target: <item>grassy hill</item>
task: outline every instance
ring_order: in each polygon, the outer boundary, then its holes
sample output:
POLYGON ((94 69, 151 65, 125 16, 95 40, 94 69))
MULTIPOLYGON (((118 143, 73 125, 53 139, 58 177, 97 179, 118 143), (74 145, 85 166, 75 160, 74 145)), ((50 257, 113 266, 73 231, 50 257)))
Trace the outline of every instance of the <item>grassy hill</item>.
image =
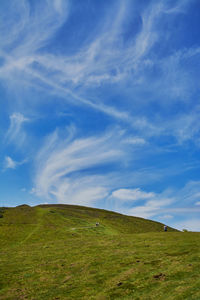
POLYGON ((163 224, 140 218, 131 217, 108 211, 85 207, 69 205, 42 205, 35 207, 24 205, 13 208, 0 208, 0 299, 138 299, 200 299, 200 233, 181 233, 170 227, 168 232, 163 232, 163 224), (99 227, 94 225, 99 222, 99 227))

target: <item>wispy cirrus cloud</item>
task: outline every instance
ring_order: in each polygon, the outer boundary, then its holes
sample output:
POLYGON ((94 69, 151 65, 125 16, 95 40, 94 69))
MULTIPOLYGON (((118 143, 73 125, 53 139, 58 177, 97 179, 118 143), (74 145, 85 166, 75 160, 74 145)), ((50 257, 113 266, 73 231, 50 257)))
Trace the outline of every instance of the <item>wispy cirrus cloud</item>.
POLYGON ((11 157, 7 156, 5 158, 4 165, 4 169, 15 169, 17 165, 17 162, 12 159, 11 157))
POLYGON ((157 218, 159 219, 162 215, 162 219, 167 216, 171 219, 175 215, 185 216, 185 213, 187 213, 194 216, 200 212, 200 210, 197 206, 197 201, 200 197, 200 181, 189 181, 184 187, 179 190, 175 189, 167 189, 160 193, 151 192, 147 192, 140 189, 122 189, 114 191, 111 196, 112 202, 115 206, 116 210, 123 211, 127 214, 147 218, 157 218), (141 206, 141 200, 144 203, 141 206), (132 205, 129 204, 132 203, 132 205))
POLYGON ((23 124, 30 121, 30 119, 25 117, 23 114, 17 112, 10 115, 10 125, 5 137, 6 137, 6 141, 9 143, 14 143, 20 146, 22 145, 26 137, 26 134, 24 130, 23 129, 23 124))
MULTIPOLYGON (((169 97, 182 99, 191 93, 192 89, 190 75, 182 62, 200 53, 197 48, 181 50, 163 58, 152 56, 151 52, 156 43, 163 39, 162 31, 157 25, 162 23, 163 18, 175 18, 176 14, 183 13, 190 1, 177 1, 173 3, 167 1, 151 2, 135 15, 131 14, 133 7, 131 1, 118 1, 112 10, 103 16, 101 29, 90 35, 86 42, 82 43, 73 54, 62 50, 60 54, 49 51, 45 48, 51 41, 56 32, 60 30, 70 15, 70 3, 63 1, 47 1, 33 4, 23 0, 18 7, 15 0, 11 8, 8 2, 8 12, 12 15, 15 9, 17 17, 15 21, 7 24, 8 32, 2 38, 4 42, 4 49, 10 49, 1 52, 4 62, 0 69, 0 76, 18 85, 27 83, 37 88, 44 88, 48 94, 52 94, 62 98, 74 105, 90 107, 127 124, 143 136, 151 136, 173 135, 179 140, 187 135, 187 128, 177 127, 181 121, 171 126, 163 119, 155 120, 150 120, 148 114, 144 114, 140 117, 134 115, 134 111, 126 108, 120 109, 114 104, 90 95, 90 88, 100 86, 105 83, 113 84, 117 82, 124 85, 125 78, 140 93, 147 88, 150 93, 150 98, 155 97, 154 93, 156 89, 156 97, 168 99, 169 97), (125 43, 122 36, 126 33, 126 24, 131 20, 130 16, 134 19, 140 17, 140 26, 136 29, 132 28, 133 32, 125 43), (154 69, 158 69, 160 80, 157 75, 149 77, 154 69), (113 18, 107 17, 110 13, 116 16, 113 18)), ((6 18, 0 28, 0 33, 5 28, 6 18)), ((156 100, 161 103, 166 100, 156 100)))
POLYGON ((12 58, 16 60, 24 55, 29 56, 33 54, 37 50, 46 44, 47 40, 56 32, 67 18, 69 10, 68 7, 68 1, 56 0, 51 1, 47 0, 40 2, 30 2, 26 0, 22 0, 19 4, 16 0, 4 2, 2 5, 2 15, 0 26, 1 35, 1 39, 2 49, 8 50, 12 57, 12 58), (3 8, 7 11, 7 15, 3 14, 4 11, 3 8))
POLYGON ((190 231, 199 232, 200 230, 200 222, 199 218, 195 218, 193 219, 187 219, 183 221, 174 223, 174 225, 177 229, 181 230, 186 229, 190 231))
MULTIPOLYGON (((23 73, 17 80, 28 81, 36 86, 47 85, 48 92, 52 92, 65 99, 74 102, 74 104, 90 106, 107 114, 116 118, 126 120, 129 124, 131 118, 128 112, 120 110, 103 101, 89 96, 83 91, 92 85, 98 85, 104 82, 114 83, 122 80, 126 77, 132 75, 132 80, 138 82, 142 75, 140 65, 144 65, 147 60, 146 56, 152 48, 159 37, 160 33, 156 28, 157 20, 161 18, 166 12, 170 14, 169 8, 164 2, 156 3, 152 3, 140 14, 141 22, 140 29, 133 34, 129 43, 123 44, 122 37, 125 19, 130 18, 131 1, 119 1, 115 8, 115 18, 111 19, 106 16, 103 20, 105 24, 100 32, 98 36, 92 37, 89 45, 83 45, 75 55, 56 55, 46 52, 44 54, 39 50, 44 46, 48 44, 50 39, 66 20, 68 16, 70 6, 63 1, 46 1, 43 3, 37 3, 32 7, 27 1, 23 1, 16 11, 19 11, 18 19, 18 26, 20 29, 17 37, 22 42, 14 44, 17 39, 13 24, 9 24, 11 28, 9 38, 9 44, 13 44, 8 54, 3 54, 5 61, 4 65, 0 70, 0 75, 12 78, 18 74, 23 73), (81 94, 74 89, 78 86, 82 86, 81 94), (41 18, 41 10, 46 12, 41 18), (30 13, 34 8, 34 14, 30 13)), ((177 14, 179 12, 178 7, 183 5, 175 5, 177 14)), ((17 5, 14 1, 13 8, 17 5)))
MULTIPOLYGON (((184 214, 188 210, 191 214, 196 213, 195 205, 198 199, 199 191, 199 182, 190 182, 180 190, 172 189, 167 189, 162 192, 147 191, 137 186, 144 185, 146 179, 148 183, 159 180, 167 170, 157 170, 136 170, 132 173, 128 172, 123 178, 120 175, 123 165, 125 171, 129 161, 134 152, 124 146, 127 138, 125 132, 116 129, 103 135, 81 138, 77 138, 74 126, 68 128, 66 134, 62 135, 58 130, 49 136, 37 155, 36 164, 36 171, 34 181, 34 186, 32 193, 43 198, 60 203, 66 203, 98 206, 114 210, 128 214, 148 218, 160 218, 160 216, 170 216, 171 220, 174 214, 184 214), (121 163, 121 168, 119 172, 114 168, 121 163), (135 186, 135 188, 127 188, 126 185, 135 186)), ((130 144, 137 149, 147 147, 146 143, 138 143, 130 144)), ((135 158, 137 159, 138 153, 135 158)))
POLYGON ((156 197, 155 196, 155 194, 151 192, 148 193, 143 191, 138 188, 134 189, 122 189, 116 190, 112 192, 111 197, 117 198, 117 199, 125 201, 129 200, 134 201, 142 200, 152 198, 156 197))
POLYGON ((131 189, 125 188, 127 189, 121 189, 113 191, 111 195, 108 199, 108 201, 111 201, 113 206, 116 211, 121 211, 126 214, 146 218, 150 218, 159 214, 170 205, 174 203, 175 199, 171 197, 167 196, 165 191, 162 193, 148 192, 143 190, 139 188, 131 189), (143 205, 140 203, 143 202, 143 205))
POLYGON ((71 136, 60 138, 58 132, 55 132, 48 137, 44 145, 38 155, 36 163, 35 191, 38 196, 43 196, 50 199, 52 198, 62 203, 89 203, 93 200, 94 204, 96 200, 105 198, 109 190, 108 186, 112 183, 109 174, 101 174, 101 168, 113 164, 121 160, 124 155, 122 147, 118 145, 119 139, 114 132, 109 132, 102 136, 83 138, 75 138, 71 136), (93 175, 94 168, 100 168, 99 175, 96 171, 93 175))
POLYGON ((4 160, 4 167, 3 169, 4 171, 8 169, 16 169, 18 166, 22 165, 28 161, 26 160, 20 161, 16 161, 9 156, 6 156, 4 160))

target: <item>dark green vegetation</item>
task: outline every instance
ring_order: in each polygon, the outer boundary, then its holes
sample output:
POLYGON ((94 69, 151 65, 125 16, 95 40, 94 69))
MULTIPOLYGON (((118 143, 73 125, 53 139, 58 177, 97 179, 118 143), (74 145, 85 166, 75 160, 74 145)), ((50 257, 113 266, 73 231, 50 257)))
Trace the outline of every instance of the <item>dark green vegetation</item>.
POLYGON ((15 208, 0 209, 0 259, 0 299, 89 299, 158 299, 200 299, 200 234, 188 232, 182 233, 172 229, 164 233, 162 224, 138 218, 125 216, 111 212, 83 207, 59 205, 31 207, 25 205, 15 208), (95 222, 100 222, 99 227, 95 226, 95 222))

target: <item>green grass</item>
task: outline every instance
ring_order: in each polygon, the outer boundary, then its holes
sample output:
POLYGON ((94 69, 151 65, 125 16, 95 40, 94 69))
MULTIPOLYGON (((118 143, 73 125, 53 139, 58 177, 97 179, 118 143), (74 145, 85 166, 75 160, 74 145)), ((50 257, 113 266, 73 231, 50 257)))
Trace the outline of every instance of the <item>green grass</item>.
POLYGON ((0 209, 0 213, 4 216, 0 220, 0 299, 96 299, 100 300, 107 299, 185 299, 200 299, 200 234, 188 232, 183 233, 170 228, 168 232, 163 232, 163 224, 139 218, 130 217, 102 210, 76 206, 49 205, 30 208, 26 206, 14 208, 0 209), (95 227, 95 222, 100 222, 100 227, 95 227))

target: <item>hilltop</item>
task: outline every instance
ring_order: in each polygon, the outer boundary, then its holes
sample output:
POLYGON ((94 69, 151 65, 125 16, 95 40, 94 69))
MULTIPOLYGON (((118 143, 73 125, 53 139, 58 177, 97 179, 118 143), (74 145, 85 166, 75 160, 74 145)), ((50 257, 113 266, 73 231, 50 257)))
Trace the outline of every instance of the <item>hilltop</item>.
POLYGON ((163 232, 163 224, 145 219, 127 216, 109 211, 81 206, 65 205, 41 205, 34 207, 22 205, 14 208, 0 208, 0 231, 0 299, 49 299, 95 299, 99 300, 116 299, 200 299, 200 259, 200 233, 181 233, 170 227, 168 232, 163 232), (95 226, 98 221, 100 226, 95 226))
MULTIPOLYGON (((97 231, 106 234, 130 233, 163 232, 163 224, 161 223, 141 218, 124 215, 116 212, 93 208, 88 207, 71 205, 52 204, 50 205, 40 205, 35 207, 31 207, 27 205, 23 205, 13 208, 4 208, 3 220, 1 220, 1 224, 14 224, 18 225, 23 224, 28 224, 44 226, 50 225, 61 229, 76 230, 83 229, 92 232, 91 230, 95 225, 97 221, 100 225, 97 231)), ((177 231, 174 229, 169 227, 169 231, 177 231)))

